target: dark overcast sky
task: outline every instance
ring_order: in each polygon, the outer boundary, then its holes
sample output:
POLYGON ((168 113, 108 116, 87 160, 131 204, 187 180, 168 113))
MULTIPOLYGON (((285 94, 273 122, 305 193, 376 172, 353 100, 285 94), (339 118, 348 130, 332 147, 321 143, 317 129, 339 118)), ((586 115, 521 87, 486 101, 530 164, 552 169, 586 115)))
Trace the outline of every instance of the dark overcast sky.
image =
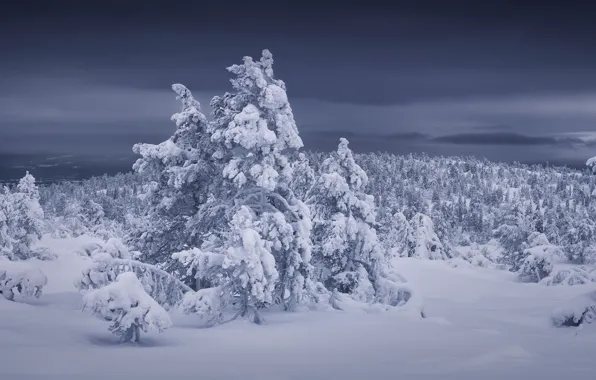
POLYGON ((576 163, 596 153, 596 6, 587 2, 459 1, 333 2, 209 1, 21 1, 0 7, 0 153, 128 153, 135 141, 159 142, 174 131, 169 116, 179 108, 169 85, 175 82, 187 84, 207 110, 210 97, 230 89, 225 67, 240 61, 243 55, 258 56, 264 47, 274 52, 276 75, 287 83, 288 93, 307 149, 333 149, 340 135, 346 135, 356 151, 427 152, 431 154, 471 154, 498 160, 544 161, 576 163))

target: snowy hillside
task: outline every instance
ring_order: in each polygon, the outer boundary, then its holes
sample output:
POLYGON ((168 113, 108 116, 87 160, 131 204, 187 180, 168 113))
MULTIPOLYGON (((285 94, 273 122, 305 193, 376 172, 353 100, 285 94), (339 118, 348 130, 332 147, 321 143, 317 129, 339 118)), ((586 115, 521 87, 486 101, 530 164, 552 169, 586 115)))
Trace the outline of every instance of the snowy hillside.
POLYGON ((596 370, 596 212, 596 175, 557 168, 533 168, 468 159, 391 156, 382 154, 354 155, 348 139, 340 138, 336 152, 306 154, 283 81, 274 76, 272 52, 264 49, 259 60, 246 56, 240 64, 230 66, 232 90, 211 100, 212 118, 206 116, 189 89, 179 83, 171 86, 182 108, 170 118, 177 127, 170 138, 158 144, 136 143, 132 149, 138 156, 131 173, 39 187, 32 173, 26 172, 16 185, 0 187, 0 378, 55 377, 61 379, 149 378, 276 379, 494 379, 588 377, 596 370))
POLYGON ((57 261, 31 261, 48 275, 48 284, 41 298, 27 304, 0 300, 0 378, 13 379, 43 378, 48 379, 163 378, 179 378, 197 375, 206 379, 360 379, 364 378, 393 379, 397 376, 410 379, 475 379, 538 378, 542 379, 589 378, 596 368, 593 356, 596 351, 596 330, 588 327, 578 335, 576 329, 553 329, 548 318, 552 309, 566 299, 586 291, 580 287, 547 287, 516 282, 511 274, 499 270, 462 266, 454 268, 448 262, 413 259, 397 259, 395 264, 424 296, 425 320, 405 313, 327 312, 267 313, 265 325, 259 326, 240 320, 211 329, 199 328, 200 323, 192 316, 173 315, 174 327, 161 334, 150 334, 140 347, 119 345, 116 337, 106 331, 106 323, 81 311, 82 297, 75 289, 74 282, 89 260, 76 253, 88 245, 89 237, 84 236, 74 239, 43 239, 42 244, 59 253, 57 261))

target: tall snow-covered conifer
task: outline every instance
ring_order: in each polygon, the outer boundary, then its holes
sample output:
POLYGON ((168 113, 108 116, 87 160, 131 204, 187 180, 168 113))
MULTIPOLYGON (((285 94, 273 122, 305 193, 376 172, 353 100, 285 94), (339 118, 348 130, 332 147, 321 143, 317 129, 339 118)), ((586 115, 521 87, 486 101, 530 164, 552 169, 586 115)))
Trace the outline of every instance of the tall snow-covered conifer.
POLYGON ((7 219, 8 235, 12 237, 12 257, 18 259, 27 259, 35 256, 33 246, 42 236, 44 213, 39 202, 40 197, 38 189, 35 183, 35 179, 28 171, 25 176, 21 178, 14 191, 6 195, 6 203, 5 218, 7 219))
POLYGON ((313 209, 315 250, 313 258, 320 278, 330 290, 336 289, 341 292, 351 294, 363 301, 373 301, 375 296, 374 286, 380 274, 384 259, 383 250, 377 236, 374 198, 364 192, 368 182, 368 176, 355 161, 346 139, 342 138, 337 151, 322 163, 321 177, 310 193, 309 202, 313 209))
MULTIPOLYGON (((235 185, 234 195, 225 202, 220 202, 227 207, 229 224, 227 231, 221 231, 218 238, 211 240, 204 252, 194 252, 195 257, 202 255, 212 257, 214 253, 226 256, 221 269, 225 273, 222 282, 236 282, 232 273, 245 273, 243 289, 269 289, 271 282, 275 282, 274 302, 283 303, 286 309, 290 309, 307 298, 312 285, 310 279, 311 269, 310 265, 311 245, 310 236, 311 224, 308 208, 295 195, 289 185, 293 172, 290 160, 303 145, 287 98, 285 82, 274 78, 272 53, 265 49, 259 62, 245 56, 243 64, 230 66, 228 70, 236 76, 231 81, 235 91, 213 99, 211 103, 214 119, 211 126, 212 140, 219 148, 215 155, 224 165, 222 172, 225 183, 235 185), (269 251, 275 261, 278 280, 263 258, 268 256, 263 250, 269 251), (238 228, 239 221, 248 222, 252 223, 250 228, 238 228), (247 240, 246 232, 255 230, 258 234, 247 240), (248 275, 247 268, 253 273, 263 273, 267 276, 248 275)), ((261 306, 268 306, 267 296, 261 306)), ((196 258, 197 263, 204 260, 196 258)))
POLYGON ((209 201, 213 192, 221 182, 217 176, 215 163, 212 156, 214 152, 208 131, 208 121, 201 111, 200 104, 186 87, 175 83, 172 87, 182 104, 182 110, 171 117, 177 128, 174 134, 167 140, 159 144, 138 144, 133 147, 134 152, 142 155, 134 165, 134 170, 148 178, 151 185, 147 196, 151 206, 146 222, 141 224, 141 228, 134 233, 131 243, 134 247, 143 253, 143 261, 153 264, 162 264, 166 270, 174 272, 181 271, 177 266, 178 261, 171 259, 172 253, 199 245, 203 235, 210 229, 208 214, 201 211, 209 201))

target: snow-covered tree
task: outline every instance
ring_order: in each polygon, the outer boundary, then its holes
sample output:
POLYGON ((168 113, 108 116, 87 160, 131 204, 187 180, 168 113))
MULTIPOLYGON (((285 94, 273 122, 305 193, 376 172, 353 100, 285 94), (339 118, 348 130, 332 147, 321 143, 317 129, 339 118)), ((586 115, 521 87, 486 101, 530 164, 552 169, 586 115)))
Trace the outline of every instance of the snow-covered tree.
POLYGON ((527 240, 529 236, 533 231, 529 216, 523 209, 519 203, 516 202, 511 204, 508 208, 504 210, 505 216, 502 223, 493 233, 498 240, 503 248, 503 254, 500 259, 502 263, 509 266, 511 270, 515 272, 519 270, 525 257, 523 252, 527 246, 527 240))
POLYGON ((307 194, 316 181, 316 173, 310 164, 308 157, 303 153, 299 153, 298 157, 293 166, 293 173, 290 185, 297 197, 303 201, 306 201, 307 194))
POLYGON ((596 174, 596 157, 590 157, 586 162, 586 166, 588 166, 591 170, 592 172, 596 174))
POLYGON ((410 223, 414 232, 413 232, 415 247, 411 256, 424 259, 438 260, 447 259, 448 257, 440 240, 434 230, 434 226, 432 220, 426 215, 418 213, 411 219, 410 223))
POLYGON ((177 261, 171 259, 171 254, 189 247, 200 245, 202 237, 219 218, 211 218, 209 213, 201 211, 210 200, 215 188, 221 188, 221 180, 218 180, 216 165, 213 159, 214 148, 208 128, 208 122, 201 110, 199 102, 194 99, 190 91, 180 83, 172 86, 182 104, 182 110, 171 117, 177 128, 174 134, 167 140, 159 144, 138 144, 133 147, 134 152, 142 156, 134 165, 134 170, 143 176, 150 185, 144 197, 150 204, 150 212, 136 230, 131 235, 131 244, 144 254, 143 260, 152 264, 160 264, 167 270, 181 274, 180 269, 176 267, 177 261))
POLYGON ((0 257, 4 256, 13 259, 13 248, 14 242, 13 238, 9 234, 9 223, 7 215, 8 207, 6 202, 8 201, 6 196, 0 192, 0 257))
MULTIPOLYGON (((313 286, 310 282, 311 227, 308 208, 295 195, 289 185, 293 174, 291 159, 303 145, 287 98, 285 82, 274 78, 272 54, 265 49, 260 60, 255 62, 251 57, 244 57, 243 64, 231 66, 227 69, 237 77, 231 80, 235 92, 213 98, 211 104, 214 115, 211 140, 220 147, 214 156, 224 162, 223 179, 236 187, 235 194, 219 203, 226 209, 230 221, 234 221, 234 215, 242 215, 240 219, 246 219, 248 210, 239 211, 244 208, 250 209, 251 219, 259 226, 257 230, 263 242, 263 247, 273 255, 279 277, 276 286, 275 299, 289 309, 304 301, 309 293, 304 291, 313 286)), ((237 245, 244 237, 221 231, 219 253, 224 254, 229 248, 237 245)), ((235 221, 228 225, 232 232, 240 233, 243 229, 234 228, 235 221)))
POLYGON ((133 273, 127 272, 119 275, 115 281, 101 288, 93 290, 85 295, 83 301, 83 309, 91 312, 112 323, 109 330, 116 335, 120 337, 121 341, 137 343, 140 341, 140 335, 141 331, 147 332, 154 329, 161 332, 173 325, 167 311, 147 294, 142 284, 133 273))
POLYGON ((389 255, 391 257, 409 257, 414 256, 416 245, 416 241, 414 238, 414 230, 402 212, 395 212, 387 224, 383 225, 379 232, 379 236, 385 250, 389 255))
POLYGON ((380 274, 384 260, 383 249, 377 236, 374 198, 365 192, 369 177, 355 161, 347 139, 341 138, 337 151, 323 162, 319 179, 309 194, 309 204, 313 210, 314 220, 314 235, 315 249, 313 259, 317 269, 319 279, 331 290, 336 289, 342 293, 357 294, 361 301, 370 301, 374 300, 376 282, 380 274))
POLYGON ((526 244, 527 248, 523 252, 523 257, 518 274, 521 280, 531 282, 539 282, 549 276, 553 270, 555 262, 559 261, 565 257, 562 251, 558 246, 550 244, 545 234, 537 232, 533 232, 529 236, 526 244))
POLYGON ((246 206, 242 206, 237 210, 230 223, 230 228, 224 234, 221 241, 215 245, 204 244, 203 249, 192 249, 174 254, 174 258, 178 259, 190 269, 197 279, 208 279, 210 283, 216 283, 216 287, 198 290, 196 294, 186 296, 182 306, 183 310, 187 312, 198 312, 202 318, 211 319, 212 324, 220 321, 221 309, 228 304, 233 304, 237 310, 237 316, 247 316, 252 310, 255 323, 261 323, 262 319, 258 310, 270 306, 274 303, 277 282, 279 276, 271 244, 262 238, 265 231, 261 229, 269 225, 259 220, 253 210, 246 206), (205 251, 208 247, 212 248, 215 252, 205 251))
POLYGON ((586 209, 582 208, 577 214, 577 217, 569 220, 567 227, 561 236, 561 240, 568 257, 572 261, 581 264, 596 262, 596 224, 588 214, 586 209))
POLYGON ((12 253, 11 257, 15 259, 27 259, 36 256, 32 246, 41 238, 43 224, 44 214, 39 201, 39 193, 33 176, 27 172, 25 176, 20 180, 15 190, 5 195, 6 199, 3 203, 5 208, 4 213, 7 223, 8 235, 12 237, 12 253))

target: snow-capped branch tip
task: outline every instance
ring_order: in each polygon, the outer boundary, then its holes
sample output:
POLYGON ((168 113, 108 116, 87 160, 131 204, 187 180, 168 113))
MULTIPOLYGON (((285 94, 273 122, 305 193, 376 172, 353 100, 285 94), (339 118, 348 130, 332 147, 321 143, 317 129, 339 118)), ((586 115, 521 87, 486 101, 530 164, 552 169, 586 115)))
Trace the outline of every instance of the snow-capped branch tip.
MULTIPOLYGON (((265 71, 269 76, 273 76, 273 69, 272 67, 274 62, 273 55, 269 49, 263 49, 261 53, 261 57, 259 61, 265 71)), ((243 61, 244 65, 250 66, 250 65, 254 64, 254 59, 250 56, 244 56, 243 61)), ((235 64, 226 68, 229 71, 234 72, 239 66, 235 64)))
POLYGON ((338 148, 341 149, 347 149, 349 144, 349 141, 345 138, 342 137, 338 140, 340 140, 338 148))
POLYGON ((590 157, 586 162, 586 166, 588 166, 592 171, 596 173, 596 157, 590 157))
POLYGON ((190 90, 185 86, 178 83, 174 83, 171 87, 174 92, 178 95, 176 98, 177 100, 181 100, 185 107, 192 105, 196 107, 200 112, 200 104, 193 96, 190 90))

